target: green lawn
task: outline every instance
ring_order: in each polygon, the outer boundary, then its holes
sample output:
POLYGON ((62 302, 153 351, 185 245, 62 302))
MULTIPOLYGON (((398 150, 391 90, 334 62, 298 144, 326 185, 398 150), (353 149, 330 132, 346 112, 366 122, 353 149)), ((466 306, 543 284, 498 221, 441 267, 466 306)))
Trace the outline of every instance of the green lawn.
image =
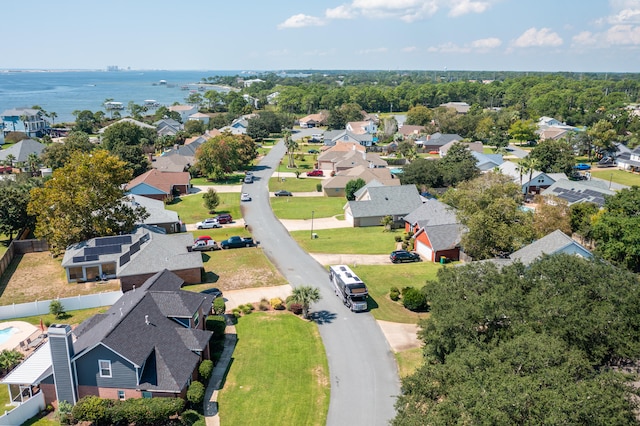
POLYGON ((13 318, 12 321, 23 321, 38 327, 41 319, 45 325, 62 322, 73 326, 81 323, 87 319, 97 314, 106 312, 111 306, 105 306, 103 307, 91 308, 87 309, 68 311, 63 318, 57 319, 52 314, 48 314, 26 317, 13 318))
POLYGON ((295 168, 288 168, 289 159, 287 154, 283 157, 277 170, 279 170, 282 172, 294 172, 296 169, 302 172, 313 169, 315 164, 317 160, 317 154, 309 154, 305 152, 303 153, 304 159, 298 159, 298 155, 297 153, 294 162, 296 166, 295 168))
POLYGON ((203 196, 204 192, 192 194, 176 198, 172 203, 166 205, 167 209, 177 212, 180 218, 183 222, 188 224, 195 223, 209 217, 222 213, 230 213, 234 219, 238 219, 242 217, 240 209, 240 193, 218 193, 220 204, 217 208, 215 214, 209 214, 204 205, 203 196))
POLYGON ((245 175, 242 173, 237 173, 227 177, 227 179, 219 180, 214 180, 203 177, 191 178, 190 183, 194 186, 219 185, 235 185, 242 184, 245 175))
POLYGON ((389 297, 390 286, 394 286, 400 289, 411 286, 419 289, 423 287, 427 280, 434 280, 441 265, 430 262, 417 262, 415 263, 380 265, 359 265, 353 270, 367 285, 370 297, 369 307, 373 316, 379 320, 402 323, 416 323, 421 318, 426 318, 429 313, 415 313, 404 308, 401 303, 392 301, 389 297))
POLYGON ((624 185, 631 186, 635 185, 640 186, 640 174, 636 174, 626 171, 613 168, 606 170, 595 170, 591 171, 591 175, 598 178, 609 181, 619 184, 624 185))
POLYGON ((7 250, 10 243, 8 236, 5 235, 0 233, 0 257, 4 255, 4 254, 7 250))
POLYGON ((328 217, 332 217, 338 215, 343 215, 344 212, 343 207, 346 201, 343 197, 296 197, 295 195, 292 197, 273 197, 270 199, 272 209, 276 217, 280 219, 310 219, 313 211, 315 218, 328 217))
POLYGON ((299 178, 285 177, 283 183, 282 178, 278 179, 277 176, 269 179, 269 190, 273 192, 283 189, 292 192, 317 192, 317 185, 322 183, 322 179, 311 177, 306 177, 301 175, 299 178))
POLYGON ((317 239, 310 239, 309 231, 295 231, 289 232, 292 236, 304 250, 310 253, 330 253, 353 254, 388 254, 395 249, 396 244, 394 239, 395 235, 404 235, 404 231, 400 230, 396 230, 391 232, 383 232, 383 226, 378 227, 322 229, 315 231, 318 235, 317 239))
POLYGON ((398 369, 400 378, 406 377, 415 372, 423 363, 423 357, 422 348, 415 348, 396 353, 395 355, 398 365, 398 369))
POLYGON ((220 423, 226 425, 253 425, 276 424, 303 425, 325 425, 329 403, 330 385, 329 374, 325 351, 315 324, 301 319, 289 313, 266 313, 256 312, 240 318, 236 326, 238 342, 233 355, 233 361, 218 399, 220 423))

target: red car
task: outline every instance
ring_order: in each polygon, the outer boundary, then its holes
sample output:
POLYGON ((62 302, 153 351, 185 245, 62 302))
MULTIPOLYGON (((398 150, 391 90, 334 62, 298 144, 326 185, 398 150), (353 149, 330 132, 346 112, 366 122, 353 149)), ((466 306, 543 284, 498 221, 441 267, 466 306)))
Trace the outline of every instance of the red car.
POLYGON ((198 242, 199 241, 208 241, 213 239, 211 237, 207 235, 202 235, 204 236, 200 236, 195 239, 194 244, 198 242))
POLYGON ((324 176, 323 171, 318 169, 311 171, 306 173, 307 176, 310 177, 320 177, 324 176))
POLYGON ((215 217, 218 221, 218 223, 223 224, 232 223, 233 221, 232 216, 229 214, 221 214, 215 217))

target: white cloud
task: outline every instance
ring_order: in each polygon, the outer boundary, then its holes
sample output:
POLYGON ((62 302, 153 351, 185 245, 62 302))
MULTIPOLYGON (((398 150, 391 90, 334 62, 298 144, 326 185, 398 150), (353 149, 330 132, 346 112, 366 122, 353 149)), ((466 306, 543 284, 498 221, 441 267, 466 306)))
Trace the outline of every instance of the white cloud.
POLYGON ((355 14, 351 7, 347 5, 341 5, 332 9, 328 9, 324 12, 327 19, 350 19, 354 18, 355 14))
POLYGON ((478 49, 486 50, 493 49, 498 47, 503 43, 500 39, 493 37, 491 38, 479 39, 472 42, 471 47, 478 49))
POLYGON ((572 38, 573 44, 579 46, 592 46, 597 44, 597 38, 592 32, 588 31, 583 31, 578 34, 572 38))
POLYGON ((359 54, 366 55, 375 54, 386 53, 389 49, 385 47, 379 47, 381 48, 376 48, 359 50, 357 53, 359 54))
POLYGON ((533 27, 524 32, 521 36, 514 41, 513 45, 517 47, 530 47, 534 46, 538 47, 543 46, 559 46, 563 44, 563 40, 559 35, 548 28, 543 28, 539 30, 533 27))
POLYGON ((451 2, 452 6, 449 13, 450 16, 455 17, 471 13, 482 13, 490 7, 490 2, 485 1, 460 0, 451 2))
POLYGON ((635 24, 640 23, 640 0, 610 0, 610 4, 613 14, 603 19, 608 23, 614 25, 617 24, 635 24))
POLYGON ((321 19, 316 17, 303 14, 298 14, 293 16, 292 16, 277 26, 278 29, 293 28, 299 28, 313 26, 321 26, 326 23, 321 19))
POLYGON ((401 49, 402 52, 409 53, 414 52, 418 50, 417 47, 413 46, 408 46, 401 49))
POLYGON ((624 25, 615 25, 605 32, 605 40, 607 44, 616 45, 640 45, 640 26, 624 25))
POLYGON ((471 48, 464 46, 460 46, 454 43, 449 42, 436 46, 432 46, 427 49, 429 53, 467 53, 471 52, 471 48))

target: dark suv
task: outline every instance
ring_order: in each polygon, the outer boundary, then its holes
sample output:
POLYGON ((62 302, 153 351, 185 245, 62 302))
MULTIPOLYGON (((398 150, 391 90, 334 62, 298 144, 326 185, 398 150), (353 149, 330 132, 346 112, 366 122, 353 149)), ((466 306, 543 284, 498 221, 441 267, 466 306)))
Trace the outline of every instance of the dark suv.
POLYGON ((390 257, 392 263, 411 262, 417 262, 422 261, 420 257, 417 253, 404 250, 398 250, 391 252, 390 257))
POLYGON ((229 214, 219 214, 221 215, 217 215, 216 218, 218 221, 218 223, 223 224, 232 223, 233 221, 232 216, 229 214))

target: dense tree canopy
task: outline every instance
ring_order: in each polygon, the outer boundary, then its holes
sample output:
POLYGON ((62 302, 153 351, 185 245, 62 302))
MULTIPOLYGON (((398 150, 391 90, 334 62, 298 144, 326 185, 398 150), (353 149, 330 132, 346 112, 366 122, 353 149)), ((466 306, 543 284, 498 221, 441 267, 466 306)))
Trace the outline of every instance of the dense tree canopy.
POLYGON ((196 164, 200 172, 205 175, 217 179, 222 179, 227 175, 244 167, 248 167, 257 155, 257 148, 254 140, 248 136, 244 135, 234 135, 228 132, 226 132, 203 143, 198 149, 196 153, 196 164))
POLYGON ((427 283, 426 290, 431 308, 431 317, 421 321, 419 336, 424 342, 424 364, 417 372, 402 381, 402 393, 396 405, 398 412, 393 425, 451 424, 635 424, 633 391, 626 377, 607 368, 640 356, 640 330, 636 327, 640 314, 636 307, 640 301, 640 287, 636 276, 604 262, 568 255, 544 256, 527 268, 518 263, 501 269, 490 263, 478 263, 440 270, 437 281, 427 283))
POLYGON ((37 179, 27 178, 27 174, 15 180, 9 179, 4 179, 0 180, 0 233, 8 236, 12 241, 14 234, 26 228, 34 229, 35 225, 35 217, 27 213, 27 207, 30 200, 30 193, 31 189, 42 186, 42 179, 37 179))
POLYGON ((476 260, 490 258, 512 252, 531 242, 534 236, 534 232, 532 223, 533 215, 521 209, 522 194, 519 186, 511 181, 510 177, 498 173, 488 172, 475 179, 461 183, 454 189, 449 190, 442 196, 442 201, 457 209, 458 219, 468 228, 468 232, 463 235, 462 244, 464 251, 476 260))
POLYGON ((592 236, 596 243, 596 251, 604 258, 635 272, 640 272, 640 187, 634 186, 627 189, 623 189, 605 200, 604 208, 595 217, 592 228, 592 236))
POLYGON ((41 160, 45 165, 54 169, 64 166, 70 158, 72 153, 76 151, 85 152, 89 152, 96 146, 90 142, 89 135, 83 132, 71 132, 64 140, 62 143, 51 143, 44 148, 41 154, 41 160))
POLYGON ((558 140, 548 139, 540 142, 530 151, 530 158, 535 161, 536 170, 546 173, 564 173, 569 176, 575 163, 575 158, 573 152, 573 148, 565 139, 558 140))
POLYGON ((34 232, 36 237, 46 239, 53 254, 60 254, 68 245, 95 237, 113 235, 131 231, 134 225, 148 216, 143 207, 133 207, 123 203, 125 192, 123 187, 132 177, 131 171, 123 161, 103 150, 97 150, 89 154, 81 152, 74 152, 66 165, 54 171, 52 176, 42 188, 31 189, 31 199, 28 205, 27 213, 36 217, 36 226, 34 232))
POLYGON ((124 121, 113 124, 106 128, 102 136, 102 146, 113 154, 118 156, 122 160, 127 162, 129 167, 133 170, 133 175, 137 176, 149 170, 150 164, 144 153, 153 149, 157 136, 155 129, 151 128, 143 128, 132 123, 124 121))

